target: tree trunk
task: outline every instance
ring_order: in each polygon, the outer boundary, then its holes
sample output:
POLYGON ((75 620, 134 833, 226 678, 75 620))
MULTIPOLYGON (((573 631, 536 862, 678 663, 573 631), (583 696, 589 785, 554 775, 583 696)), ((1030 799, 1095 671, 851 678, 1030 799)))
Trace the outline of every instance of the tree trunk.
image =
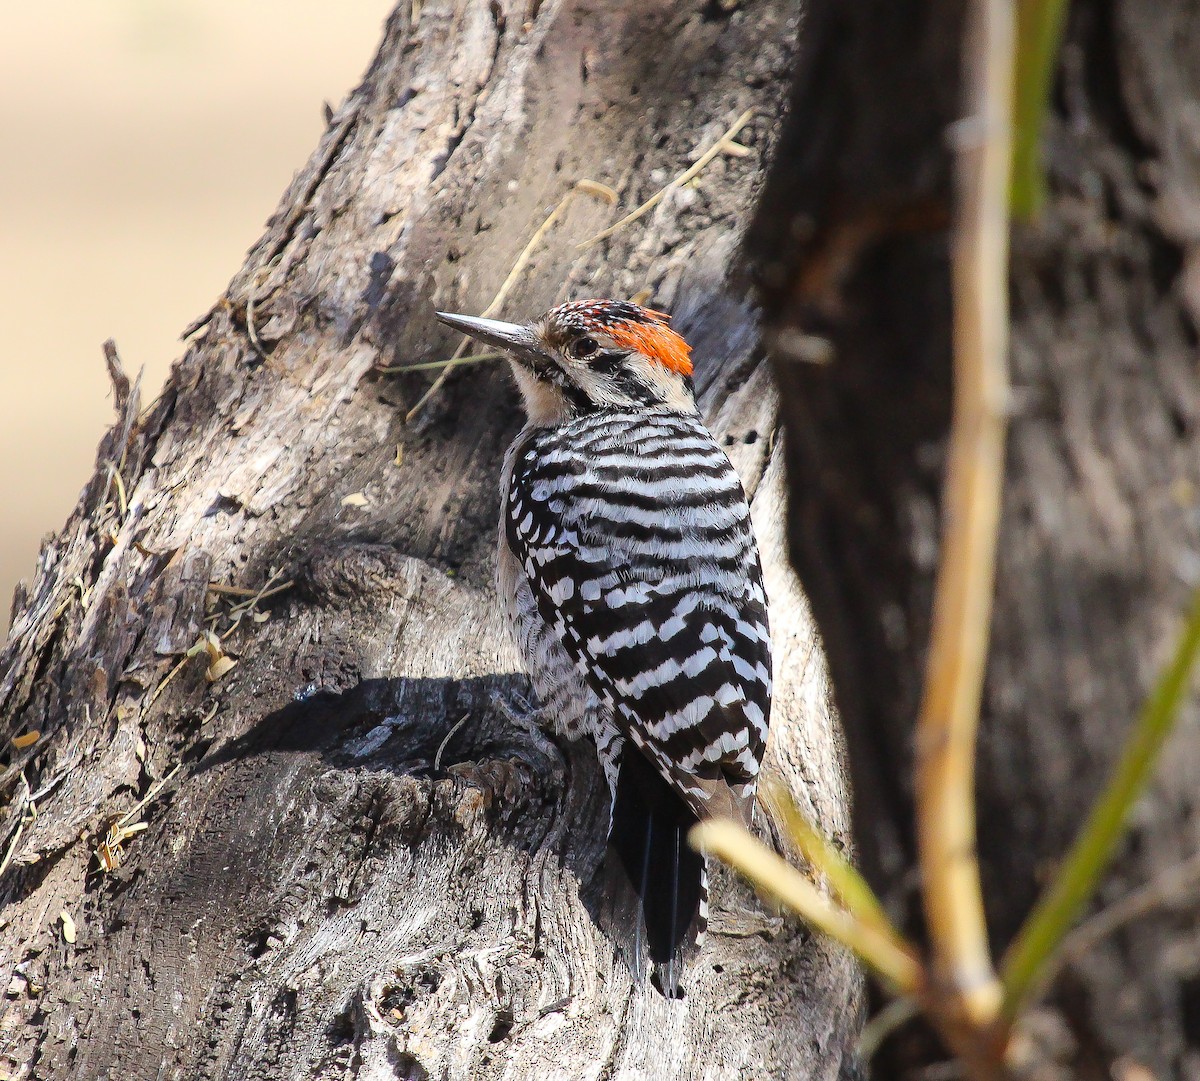
POLYGON ((520 424, 516 395, 498 365, 458 372, 411 425, 402 421, 429 378, 382 374, 381 367, 446 357, 453 343, 431 318, 435 308, 482 311, 548 213, 580 178, 608 182, 631 207, 662 186, 749 107, 756 116, 738 137, 751 153, 714 159, 695 186, 675 188, 650 216, 586 251, 575 244, 609 222, 612 211, 583 193, 568 205, 500 314, 521 319, 569 296, 651 294, 696 346, 701 405, 747 481, 767 564, 779 669, 770 762, 826 831, 848 846, 848 802, 820 651, 783 553, 782 452, 753 309, 730 277, 787 88, 797 26, 789 0, 727 4, 543 3, 429 0, 399 5, 365 80, 338 112, 224 297, 197 326, 161 397, 142 413, 136 392, 118 386, 118 418, 71 520, 42 550, 34 583, 18 592, 0 672, 0 731, 17 738, 2 776, 0 975, 6 994, 0 1062, 13 1078, 344 1078, 834 1078, 847 1069, 859 1015, 859 976, 847 955, 764 909, 732 875, 717 875, 711 932, 676 1004, 633 982, 594 916, 607 806, 592 751, 573 747, 554 763, 506 725, 491 698, 525 686, 499 622, 491 584, 500 454, 520 424))
MULTIPOLYGON (((995 615, 979 759, 979 840, 988 912, 997 949, 1009 941, 1097 795, 1175 635, 1196 572, 1200 524, 1200 383, 1195 322, 1200 311, 1200 131, 1195 122, 1200 86, 1200 6, 1193 0, 1099 0, 1072 5, 1046 142, 1051 194, 1040 222, 1013 230, 1012 409, 995 615)), ((950 405, 949 237, 953 139, 972 135, 958 128, 961 2, 812 0, 790 114, 751 235, 789 438, 790 547, 825 643, 856 782, 856 833, 866 871, 903 921, 917 925, 911 779, 911 737, 921 686, 939 538, 939 499, 950 405)), ((1141 919, 1073 955, 1040 1026, 1073 1076, 1107 1078, 1118 1057, 1148 1065, 1157 1077, 1197 1077, 1200 1070, 1200 911, 1195 874, 1189 890, 1164 890, 1141 919)), ((1200 728, 1192 701, 1096 904, 1100 908, 1177 869, 1200 841, 1200 728)), ((904 1036, 892 1043, 889 1073, 928 1059, 930 1051, 904 1036)))

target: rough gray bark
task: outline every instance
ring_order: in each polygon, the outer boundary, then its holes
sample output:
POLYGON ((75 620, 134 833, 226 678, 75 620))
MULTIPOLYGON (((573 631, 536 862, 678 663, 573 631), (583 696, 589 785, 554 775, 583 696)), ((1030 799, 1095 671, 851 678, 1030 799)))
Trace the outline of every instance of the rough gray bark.
POLYGON ((35 580, 15 598, 12 632, 0 663, 0 732, 41 731, 32 747, 7 749, 0 842, 13 858, 0 884, 0 983, 7 991, 0 1032, 0 1062, 12 1077, 834 1078, 845 1069, 858 1017, 858 974, 845 955, 768 912, 731 876, 718 876, 712 931, 680 1005, 634 986, 593 917, 605 808, 591 755, 571 752, 561 767, 540 757, 500 719, 490 695, 523 687, 496 618, 491 582, 499 455, 519 423, 516 395, 497 366, 458 374, 413 426, 401 419, 429 380, 381 375, 380 366, 443 357, 451 344, 431 319, 435 307, 477 312, 489 301, 532 232, 578 178, 610 182, 630 207, 662 185, 750 105, 759 113, 740 137, 751 155, 714 161, 696 188, 676 191, 645 221, 582 253, 574 243, 607 223, 612 211, 578 197, 516 288, 504 314, 518 319, 571 295, 629 296, 647 288, 695 344, 703 406, 748 482, 766 556, 781 665, 771 760, 824 829, 848 845, 847 799, 820 652, 783 554, 781 448, 753 310, 728 282, 741 226, 748 218, 786 88, 797 27, 789 2, 641 5, 432 0, 399 6, 364 82, 342 107, 221 301, 197 327, 161 398, 145 412, 127 395, 72 519, 42 550, 35 580), (204 656, 185 658, 205 627, 230 628, 230 598, 209 583, 258 589, 275 568, 290 587, 259 602, 223 642, 237 666, 209 684, 204 656), (93 855, 112 823, 168 776, 170 782, 123 824, 144 822, 115 870, 102 871, 93 855))
MULTIPOLYGON (((1170 645, 1199 564, 1200 386, 1197 357, 1200 128, 1200 6, 1193 1, 1111 0, 1073 4, 1046 143, 1052 196, 1040 223, 1015 229, 1013 246, 1012 417, 994 625, 979 757, 979 837, 988 911, 998 949, 1009 940, 1093 801, 1170 645)), ((901 920, 917 925, 909 765, 938 547, 940 485, 950 402, 948 255, 951 185, 949 125, 958 118, 960 1, 847 4, 814 0, 808 10, 791 114, 752 235, 789 438, 791 551, 821 630, 851 753, 858 840, 866 869, 901 920)), ((1161 898, 1153 912, 1075 958, 1054 995, 1058 1053, 1073 1076, 1107 1078, 1116 1059, 1144 1063, 1159 1077, 1200 1076, 1200 896, 1194 888, 1161 898)), ((1200 729, 1192 702, 1096 905, 1100 908, 1176 867, 1200 847, 1200 729)), ((910 1030, 893 1042, 885 1073, 901 1072, 931 1055, 910 1030)))

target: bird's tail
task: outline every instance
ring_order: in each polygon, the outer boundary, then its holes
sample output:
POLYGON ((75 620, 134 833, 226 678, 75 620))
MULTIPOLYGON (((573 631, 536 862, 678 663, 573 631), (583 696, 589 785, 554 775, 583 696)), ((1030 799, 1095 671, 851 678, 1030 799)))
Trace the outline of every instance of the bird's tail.
POLYGON ((609 840, 609 881, 635 894, 638 909, 632 965, 639 976, 645 955, 654 967, 654 985, 668 998, 683 998, 680 980, 684 952, 697 942, 704 931, 707 917, 707 879, 703 857, 687 844, 687 833, 699 820, 632 741, 627 741, 622 753, 609 840))

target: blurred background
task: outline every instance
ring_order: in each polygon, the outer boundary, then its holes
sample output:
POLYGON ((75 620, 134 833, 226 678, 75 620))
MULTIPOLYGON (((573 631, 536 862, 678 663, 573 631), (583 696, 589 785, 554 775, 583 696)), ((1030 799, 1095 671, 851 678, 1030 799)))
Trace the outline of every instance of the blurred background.
POLYGON ((152 400, 181 350, 180 332, 216 300, 324 128, 323 103, 339 104, 372 58, 391 2, 384 0, 58 0, 53 3, 8 5, 0 38, 0 456, 0 635, 7 629, 12 590, 18 578, 31 578, 40 538, 61 527, 92 471, 96 445, 114 414, 100 345, 112 336, 131 379, 143 367, 143 401, 152 400))

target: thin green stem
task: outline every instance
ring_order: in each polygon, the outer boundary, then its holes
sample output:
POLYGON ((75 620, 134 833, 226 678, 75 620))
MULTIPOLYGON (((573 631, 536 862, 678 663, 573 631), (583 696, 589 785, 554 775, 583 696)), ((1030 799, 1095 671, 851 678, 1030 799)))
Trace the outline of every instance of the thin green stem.
POLYGON ((710 819, 692 828, 689 840, 693 846, 716 856, 740 872, 759 890, 771 896, 804 919, 811 927, 841 943, 868 965, 891 990, 906 996, 920 996, 925 983, 922 965, 912 950, 900 946, 835 903, 804 876, 737 823, 730 820, 710 819))
POLYGON ((879 1012, 873 1016, 863 1028, 858 1041, 858 1054, 861 1061, 865 1064, 870 1062, 884 1041, 895 1031, 921 1013, 921 1005, 917 1000, 910 998, 895 998, 879 1012))
POLYGON ((1190 674, 1200 652, 1200 592, 1198 588, 1176 652, 1148 698, 1107 789, 1093 809, 1055 879, 1036 906, 1005 957, 1002 972, 1004 991, 1003 1015, 1011 1022, 1038 992, 1067 933, 1091 895, 1124 830, 1130 808, 1146 786, 1163 745, 1180 712, 1190 687, 1190 674))
POLYGON ((1011 210, 1015 218, 1027 219, 1036 215, 1045 199, 1045 182, 1041 162, 1041 140, 1067 7, 1065 0, 1017 0, 1016 76, 1014 88, 1014 136, 1011 187, 1011 210))
POLYGON ((800 853, 813 868, 825 877, 834 896, 856 919, 892 940, 899 949, 909 948, 903 937, 891 922, 875 893, 855 868, 824 834, 811 824, 797 807, 789 792, 776 781, 768 780, 763 784, 763 798, 785 827, 800 853))

